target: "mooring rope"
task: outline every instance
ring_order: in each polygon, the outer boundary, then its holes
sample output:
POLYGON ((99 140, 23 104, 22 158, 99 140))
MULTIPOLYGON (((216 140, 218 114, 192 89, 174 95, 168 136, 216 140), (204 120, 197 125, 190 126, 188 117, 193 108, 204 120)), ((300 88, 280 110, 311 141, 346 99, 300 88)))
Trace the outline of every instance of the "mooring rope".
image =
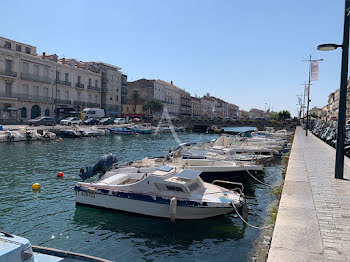
POLYGON ((256 226, 252 225, 245 220, 239 213, 234 203, 232 202, 231 202, 233 206, 236 213, 243 222, 250 227, 251 227, 255 229, 264 230, 262 229, 267 229, 273 226, 272 224, 270 225, 265 226, 261 227, 256 226))

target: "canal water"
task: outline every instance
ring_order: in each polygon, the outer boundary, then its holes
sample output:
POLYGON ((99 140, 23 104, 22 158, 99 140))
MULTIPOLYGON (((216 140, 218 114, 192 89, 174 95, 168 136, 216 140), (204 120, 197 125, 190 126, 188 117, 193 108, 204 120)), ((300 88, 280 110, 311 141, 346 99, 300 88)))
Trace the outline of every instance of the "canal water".
MULTIPOLYGON (((96 138, 76 139, 64 139, 59 144, 54 141, 42 141, 7 143, 0 143, 0 228, 5 231, 25 237, 35 244, 97 256, 116 261, 249 261, 254 252, 259 230, 248 227, 234 214, 196 221, 179 221, 171 222, 167 220, 134 215, 85 207, 75 207, 73 185, 80 180, 77 175, 81 167, 95 163, 102 154, 113 153, 122 161, 129 161, 146 157, 163 155, 178 143, 168 134, 161 135, 120 136, 114 135, 96 138), (42 190, 38 193, 32 192, 31 185, 36 182, 40 183, 42 190), (58 171, 64 172, 64 179, 56 179, 58 171)), ((249 186, 254 190, 255 199, 249 199, 249 223, 261 226, 268 214, 268 209, 274 199, 269 193, 269 188, 263 185, 253 183, 249 186)), ((281 178, 281 166, 278 161, 265 168, 264 183, 276 184, 281 178)), ((178 135, 181 142, 201 142, 216 138, 216 135, 184 133, 178 135)))

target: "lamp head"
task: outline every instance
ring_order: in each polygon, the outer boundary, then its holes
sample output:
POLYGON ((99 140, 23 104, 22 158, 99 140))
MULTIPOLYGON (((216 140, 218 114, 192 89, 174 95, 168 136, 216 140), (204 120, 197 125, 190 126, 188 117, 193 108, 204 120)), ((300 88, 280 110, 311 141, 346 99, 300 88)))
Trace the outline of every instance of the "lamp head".
POLYGON ((342 47, 341 45, 333 44, 320 44, 322 45, 318 45, 317 50, 322 51, 331 51, 337 49, 338 47, 342 47))

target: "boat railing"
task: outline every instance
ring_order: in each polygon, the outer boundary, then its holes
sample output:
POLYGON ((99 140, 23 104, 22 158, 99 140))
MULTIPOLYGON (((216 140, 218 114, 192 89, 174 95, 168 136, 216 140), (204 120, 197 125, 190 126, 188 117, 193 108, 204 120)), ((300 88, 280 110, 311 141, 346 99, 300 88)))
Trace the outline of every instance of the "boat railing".
POLYGON ((244 190, 244 186, 243 184, 238 182, 234 182, 222 180, 215 180, 211 183, 213 184, 218 183, 228 184, 240 186, 241 188, 238 187, 231 190, 235 190, 233 191, 237 190, 239 191, 239 192, 241 196, 244 190))

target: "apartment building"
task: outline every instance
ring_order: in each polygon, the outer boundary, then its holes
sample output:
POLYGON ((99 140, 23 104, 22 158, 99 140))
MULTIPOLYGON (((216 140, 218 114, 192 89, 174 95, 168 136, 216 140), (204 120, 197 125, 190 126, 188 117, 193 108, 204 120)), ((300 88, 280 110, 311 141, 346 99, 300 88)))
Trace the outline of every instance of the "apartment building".
POLYGON ((180 102, 181 106, 180 107, 180 115, 183 117, 188 117, 192 116, 192 102, 190 93, 189 93, 182 89, 180 89, 180 95, 181 93, 180 102))
POLYGON ((191 116, 196 118, 201 117, 202 117, 202 112, 201 99, 197 97, 192 97, 191 95, 191 116))
MULTIPOLYGON (((101 73, 101 108, 105 110, 106 116, 120 116, 122 112, 121 103, 122 105, 122 92, 123 86, 122 88, 123 79, 127 78, 125 74, 124 77, 121 72, 121 68, 119 67, 102 62, 88 62, 100 69, 101 73)), ((126 89, 123 91, 126 92, 126 89)))
MULTIPOLYGON (((41 55, 36 54, 36 47, 0 37, 0 123, 25 123, 30 119, 39 116, 49 116, 54 117, 58 120, 66 116, 70 112, 80 112, 86 107, 96 107, 105 109, 107 115, 121 115, 121 109, 122 75, 120 68, 100 62, 84 62, 73 59, 58 59, 57 55, 46 55, 45 52, 41 55)), ((124 76, 124 94, 126 90, 126 76, 124 76)))
POLYGON ((131 100, 131 94, 134 89, 138 90, 140 95, 140 99, 139 103, 142 104, 147 101, 151 99, 156 99, 163 103, 164 107, 168 110, 169 115, 176 117, 181 116, 182 113, 188 115, 186 116, 191 116, 190 102, 189 97, 190 97, 189 93, 178 87, 174 85, 172 81, 169 83, 165 81, 161 80, 156 80, 140 79, 132 82, 128 82, 128 99, 131 100))
POLYGON ((215 116, 215 102, 210 98, 210 94, 209 93, 202 97, 201 100, 202 115, 209 118, 214 118, 215 116))

